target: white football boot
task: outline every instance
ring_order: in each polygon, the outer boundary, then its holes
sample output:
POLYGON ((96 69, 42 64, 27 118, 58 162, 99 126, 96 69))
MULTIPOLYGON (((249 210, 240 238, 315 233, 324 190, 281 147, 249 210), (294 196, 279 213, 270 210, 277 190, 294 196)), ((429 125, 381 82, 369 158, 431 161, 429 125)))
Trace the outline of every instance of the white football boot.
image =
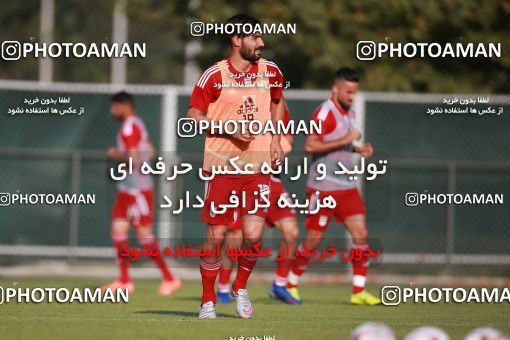
POLYGON ((208 302, 204 304, 202 304, 199 310, 199 318, 202 319, 215 319, 216 317, 216 311, 214 303, 211 301, 208 302))
POLYGON ((254 312, 252 304, 249 298, 248 290, 244 289, 240 289, 236 292, 232 289, 231 293, 232 297, 236 299, 237 308, 237 312, 240 317, 246 319, 248 319, 252 317, 254 312))

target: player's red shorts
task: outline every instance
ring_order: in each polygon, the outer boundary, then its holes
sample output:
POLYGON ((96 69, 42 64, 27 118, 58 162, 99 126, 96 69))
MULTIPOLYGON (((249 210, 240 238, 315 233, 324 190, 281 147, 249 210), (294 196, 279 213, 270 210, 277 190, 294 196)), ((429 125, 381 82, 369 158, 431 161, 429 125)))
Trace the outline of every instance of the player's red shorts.
POLYGON ((114 205, 112 209, 112 219, 124 219, 130 221, 135 227, 152 225, 154 217, 154 194, 152 190, 142 190, 138 191, 125 192, 123 191, 117 193, 114 205))
POLYGON ((228 225, 228 230, 231 231, 238 230, 242 229, 242 217, 240 216, 238 211, 234 213, 233 221, 231 221, 228 225))
POLYGON ((333 215, 338 223, 342 223, 347 217, 360 214, 366 215, 364 202, 356 188, 347 190, 331 191, 319 191, 319 195, 316 194, 316 190, 307 187, 307 196, 310 202, 310 208, 313 209, 313 206, 317 200, 330 195, 333 197, 336 202, 336 207, 332 209, 330 208, 320 208, 317 213, 308 215, 305 221, 305 225, 307 228, 319 230, 326 230, 330 220, 333 215))
POLYGON ((273 227, 275 222, 283 218, 288 217, 297 217, 294 209, 287 207, 281 209, 278 205, 278 201, 282 195, 288 200, 290 200, 290 197, 279 178, 271 177, 271 186, 270 201, 271 203, 266 220, 266 222, 269 227, 273 227))
MULTIPOLYGON (((266 223, 268 227, 274 227, 274 223, 279 220, 286 217, 297 217, 294 209, 286 207, 287 208, 280 208, 278 205, 278 201, 283 194, 287 199, 291 199, 284 187, 280 179, 274 177, 270 177, 270 206, 267 215, 266 219, 266 223)), ((234 221, 229 224, 228 229, 231 230, 241 229, 242 225, 240 216, 236 213, 234 216, 234 221)))
MULTIPOLYGON (((205 197, 204 208, 201 216, 201 220, 213 225, 229 225, 237 218, 239 220, 245 215, 255 208, 255 201, 261 205, 265 202, 261 197, 261 193, 269 196, 270 190, 270 184, 269 175, 258 173, 250 175, 217 175, 211 180, 206 182, 205 187, 205 197), (212 211, 212 202, 218 210, 220 204, 230 204, 230 198, 232 195, 232 191, 236 191, 235 195, 239 198, 239 203, 240 207, 227 208, 225 212, 221 214, 212 211), (244 191, 245 201, 243 206, 242 195, 244 191)), ((260 207, 250 215, 260 216, 265 219, 269 209, 260 207)))

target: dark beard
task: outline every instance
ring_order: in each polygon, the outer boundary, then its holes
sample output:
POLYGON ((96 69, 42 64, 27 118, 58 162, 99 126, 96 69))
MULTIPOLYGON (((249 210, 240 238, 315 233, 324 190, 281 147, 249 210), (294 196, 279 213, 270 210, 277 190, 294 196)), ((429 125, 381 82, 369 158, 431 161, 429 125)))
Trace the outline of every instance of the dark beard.
POLYGON ((251 62, 255 62, 259 60, 260 58, 254 53, 258 50, 256 50, 252 53, 250 53, 250 51, 241 46, 240 50, 240 54, 242 58, 251 62))
POLYGON ((340 106, 346 111, 349 111, 351 106, 350 105, 346 105, 343 103, 339 101, 340 106))

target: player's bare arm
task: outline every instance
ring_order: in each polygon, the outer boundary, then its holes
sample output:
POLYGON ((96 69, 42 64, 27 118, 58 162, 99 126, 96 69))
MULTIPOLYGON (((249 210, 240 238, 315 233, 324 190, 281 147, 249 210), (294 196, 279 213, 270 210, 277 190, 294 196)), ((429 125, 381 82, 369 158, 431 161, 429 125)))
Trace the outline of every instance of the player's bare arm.
POLYGON ((345 136, 337 140, 329 141, 324 141, 317 135, 309 135, 306 140, 304 148, 306 153, 322 153, 329 152, 345 145, 351 144, 352 142, 361 138, 361 133, 355 129, 351 129, 345 136))
MULTIPOLYGON (((127 162, 130 158, 134 166, 139 166, 140 162, 139 151, 133 148, 124 153, 120 151, 117 147, 110 147, 107 152, 107 158, 120 162, 127 162)), ((155 155, 155 150, 154 146, 152 142, 148 143, 147 156, 147 160, 153 159, 155 155)))
POLYGON ((206 116, 204 112, 201 111, 196 108, 192 107, 191 106, 187 113, 187 117, 190 118, 194 119, 196 123, 203 120, 210 122, 212 120, 206 116))
MULTIPOLYGON (((281 146, 280 141, 281 136, 278 134, 272 135, 271 147, 270 145, 271 161, 274 162, 280 162, 283 160, 284 154, 283 150, 281 146)), ((279 100, 273 99, 271 105, 271 118, 274 126, 276 126, 279 120, 282 120, 285 109, 285 104, 284 100, 279 100)))
MULTIPOLYGON (((284 137, 292 147, 294 141, 294 137, 293 135, 289 133, 290 134, 283 135, 283 139, 284 137)), ((285 97, 284 99, 283 95, 281 101, 283 102, 284 110, 285 113, 285 108, 286 104, 285 97)), ((274 104, 275 105, 273 101, 271 102, 271 106, 272 108, 274 104)), ((284 120, 283 116, 281 116, 280 119, 284 120)))
POLYGON ((366 143, 361 146, 355 146, 353 147, 353 151, 359 154, 363 157, 366 158, 370 158, 373 154, 374 151, 372 146, 370 143, 366 143))
POLYGON ((287 134, 283 136, 289 143, 292 147, 293 146, 294 138, 292 134, 287 134))
MULTIPOLYGON (((284 138, 285 138, 290 145, 292 147, 294 144, 294 136, 290 133, 285 135, 281 136, 284 138)), ((283 101, 284 111, 285 113, 285 107, 286 109, 287 104, 283 95, 281 101, 283 101)), ((285 117, 284 119, 285 114, 280 119, 284 121, 285 123, 285 117)), ((271 103, 271 107, 274 105, 272 100, 271 103)), ((281 142, 281 137, 280 140, 281 142)))
MULTIPOLYGON (((107 156, 111 159, 120 162, 128 162, 130 158, 134 166, 138 166, 140 164, 139 159, 140 159, 138 150, 136 149, 130 149, 126 152, 124 153, 120 151, 116 147, 112 147, 108 149, 107 156)), ((152 151, 152 154, 154 154, 154 151, 152 151)))

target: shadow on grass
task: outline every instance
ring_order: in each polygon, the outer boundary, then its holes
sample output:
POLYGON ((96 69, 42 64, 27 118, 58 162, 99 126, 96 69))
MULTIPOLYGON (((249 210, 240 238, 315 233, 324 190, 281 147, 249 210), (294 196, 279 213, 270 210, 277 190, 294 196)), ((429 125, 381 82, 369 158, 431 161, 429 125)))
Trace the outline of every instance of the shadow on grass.
MULTIPOLYGON (((257 298, 252 298, 251 300, 253 304, 274 305, 277 304, 284 304, 282 301, 274 299, 267 297, 255 297, 257 298)), ((235 300, 233 300, 234 302, 235 304, 235 300)))
POLYGON ((356 305, 349 303, 351 302, 345 301, 339 301, 341 302, 337 302, 336 304, 345 306, 349 306, 353 308, 364 308, 368 307, 373 308, 377 308, 386 307, 386 306, 382 304, 370 306, 371 305, 356 305))
MULTIPOLYGON (((134 313, 139 314, 145 314, 164 315, 173 316, 198 318, 198 311, 196 312, 181 311, 163 310, 149 310, 145 311, 137 311, 134 313)), ((217 317, 233 318, 236 319, 239 318, 233 315, 222 313, 216 313, 217 317)))
POLYGON ((201 297, 199 296, 172 296, 171 299, 174 300, 191 301, 196 301, 201 302, 201 297))

